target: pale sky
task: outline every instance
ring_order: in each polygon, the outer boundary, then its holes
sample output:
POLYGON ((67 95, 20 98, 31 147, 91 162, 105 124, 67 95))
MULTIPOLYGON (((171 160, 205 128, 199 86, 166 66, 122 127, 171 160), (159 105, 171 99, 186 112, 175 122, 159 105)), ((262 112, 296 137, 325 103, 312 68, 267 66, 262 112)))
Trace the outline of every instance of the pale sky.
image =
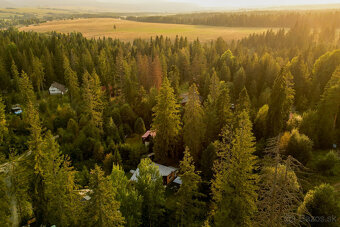
POLYGON ((157 4, 162 3, 187 3, 194 4, 201 7, 216 8, 220 7, 225 8, 244 8, 261 7, 284 6, 302 5, 325 4, 340 4, 340 0, 126 0, 122 1, 118 0, 97 0, 103 2, 120 3, 124 2, 125 3, 131 3, 143 5, 143 3, 153 3, 157 4))
POLYGON ((167 1, 174 2, 183 2, 194 3, 201 6, 208 7, 238 7, 242 8, 244 7, 269 6, 273 6, 294 5, 301 5, 322 4, 329 4, 340 3, 340 0, 204 0, 169 0, 167 1))

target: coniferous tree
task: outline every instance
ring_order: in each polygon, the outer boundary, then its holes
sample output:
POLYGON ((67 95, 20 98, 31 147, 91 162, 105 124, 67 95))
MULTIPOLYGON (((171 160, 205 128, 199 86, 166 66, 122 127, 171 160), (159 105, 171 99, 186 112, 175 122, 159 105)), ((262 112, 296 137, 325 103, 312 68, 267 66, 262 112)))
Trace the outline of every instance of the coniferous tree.
POLYGON ((46 198, 46 210, 44 211, 44 215, 47 219, 49 224, 55 224, 59 226, 72 226, 79 225, 81 211, 79 208, 81 207, 79 195, 75 192, 76 187, 74 178, 75 173, 70 165, 70 161, 61 154, 59 150, 59 146, 50 132, 48 132, 44 139, 45 141, 43 146, 44 154, 44 167, 43 178, 44 186, 43 197, 46 198))
POLYGON ((157 166, 153 163, 152 163, 150 159, 142 159, 139 165, 138 164, 139 174, 137 177, 136 188, 143 199, 142 208, 142 222, 143 226, 153 226, 159 224, 159 218, 163 215, 164 211, 165 196, 164 193, 163 180, 160 174, 157 166))
POLYGON ((238 98, 236 108, 238 112, 242 112, 244 110, 248 111, 249 114, 251 107, 251 103, 250 99, 248 95, 247 89, 244 87, 240 93, 238 98))
POLYGON ((200 159, 201 155, 201 150, 205 133, 204 114, 197 88, 195 84, 194 84, 189 88, 188 101, 185 106, 185 112, 183 118, 184 125, 183 128, 183 137, 185 145, 188 146, 192 156, 197 163, 200 159))
POLYGON ((209 127, 206 128, 206 133, 205 137, 206 143, 209 143, 215 140, 220 132, 219 128, 220 124, 217 108, 218 102, 218 97, 220 96, 221 88, 220 90, 221 85, 216 73, 213 73, 209 87, 209 94, 204 104, 204 109, 205 115, 204 120, 209 127))
POLYGON ((6 186, 4 177, 3 176, 1 172, 0 179, 0 225, 5 227, 6 226, 11 226, 10 217, 11 212, 10 207, 10 203, 8 195, 8 190, 6 186))
POLYGON ((172 87, 170 85, 169 80, 165 77, 162 84, 159 94, 157 97, 157 104, 153 109, 154 115, 153 113, 154 118, 152 124, 152 130, 156 131, 156 135, 154 143, 154 149, 157 160, 163 160, 170 156, 171 148, 181 128, 181 125, 179 113, 179 106, 176 101, 172 87))
POLYGON ((35 57, 34 56, 32 64, 33 70, 31 77, 32 78, 32 82, 39 94, 44 87, 43 85, 44 85, 45 74, 43 65, 39 58, 35 57))
POLYGON ((112 184, 112 187, 116 189, 116 200, 121 203, 120 210, 124 219, 125 217, 126 225, 124 226, 132 227, 141 225, 142 219, 141 221, 142 209, 142 198, 134 187, 131 183, 127 178, 122 168, 118 165, 113 164, 112 171, 110 176, 112 184))
POLYGON ((82 93, 83 98, 84 112, 88 115, 90 119, 95 125, 97 127, 101 128, 102 126, 102 117, 104 105, 103 106, 102 95, 102 91, 100 85, 100 81, 98 76, 94 71, 93 75, 91 75, 87 72, 85 72, 83 76, 82 93))
POLYGON ((214 164, 214 178, 212 182, 213 209, 212 213, 214 220, 215 226, 252 226, 252 219, 256 210, 256 202, 257 196, 256 192, 257 188, 256 184, 258 176, 252 171, 254 171, 256 162, 253 153, 255 150, 254 145, 254 138, 251 131, 251 123, 247 114, 244 110, 239 117, 238 127, 233 134, 226 126, 222 132, 222 140, 218 154, 218 158, 214 164))
POLYGON ((318 116, 319 124, 317 133, 319 145, 322 147, 327 148, 331 147, 333 143, 339 142, 339 139, 336 139, 337 135, 337 130, 339 131, 338 123, 338 118, 340 106, 340 102, 339 98, 340 92, 340 67, 338 67, 333 74, 331 78, 326 86, 318 107, 318 116))
POLYGON ((198 199, 203 196, 199 191, 199 187, 201 183, 201 178, 195 170, 195 166, 193 158, 190 154, 188 147, 186 147, 183 160, 180 163, 179 177, 181 178, 182 183, 176 195, 176 218, 178 222, 178 226, 195 226, 195 224, 199 223, 200 216, 202 207, 204 207, 204 203, 198 199))
POLYGON ((120 203, 116 199, 116 191, 113 187, 111 177, 105 177, 103 172, 97 164, 91 172, 90 181, 90 187, 92 190, 90 203, 88 205, 88 222, 87 222, 89 226, 101 226, 99 227, 110 226, 115 227, 120 226, 124 226, 125 221, 120 211, 120 203))
POLYGON ((275 136, 277 135, 285 128, 294 99, 294 93, 293 86, 292 77, 291 73, 284 68, 283 67, 275 80, 270 98, 269 108, 267 118, 267 122, 268 130, 267 128, 268 135, 275 136))
POLYGON ((0 96, 0 146, 3 143, 4 139, 5 137, 6 139, 6 135, 8 132, 7 124, 6 120, 5 111, 5 106, 2 100, 1 94, 0 96))
POLYGON ((230 103, 229 89, 225 83, 223 83, 220 88, 220 93, 217 100, 217 108, 218 126, 219 124, 218 131, 220 132, 225 125, 230 124, 230 123, 232 120, 231 102, 230 103))
POLYGON ((309 74, 307 65, 304 61, 302 56, 301 55, 292 59, 289 65, 289 69, 292 74, 294 83, 295 96, 294 103, 298 110, 305 110, 307 106, 307 99, 310 86, 309 74))
POLYGON ((30 166, 31 159, 23 158, 18 157, 15 150, 11 149, 9 157, 9 161, 10 163, 7 175, 8 179, 10 183, 10 187, 8 188, 9 194, 10 192, 12 202, 14 201, 16 205, 17 210, 16 214, 14 211, 13 216, 16 216, 15 220, 20 223, 23 219, 31 216, 32 215, 30 195, 29 196, 30 190, 30 180, 32 177, 31 164, 30 166))
POLYGON ((134 125, 134 132, 138 134, 142 134, 145 133, 146 130, 145 127, 143 119, 139 117, 139 119, 138 117, 134 125))
POLYGON ((322 218, 323 216, 325 221, 327 222, 321 223, 317 226, 325 226, 334 227, 338 226, 338 218, 340 214, 340 206, 336 197, 336 191, 332 185, 326 184, 322 184, 313 189, 308 191, 305 197, 303 202, 298 209, 299 215, 304 215, 306 220, 312 225, 317 221, 317 217, 322 218))
POLYGON ((16 65, 14 61, 12 59, 11 72, 13 78, 13 82, 14 82, 13 86, 16 92, 19 92, 19 73, 16 65))
POLYGON ((156 87, 157 89, 161 89, 160 88, 162 84, 162 69, 160 61, 158 55, 157 57, 156 55, 151 64, 151 78, 152 86, 156 87))
POLYGON ((202 174, 205 180, 209 180, 210 181, 213 176, 213 164, 216 158, 217 158, 216 143, 210 143, 206 149, 202 151, 201 166, 202 174))
POLYGON ((76 72, 72 70, 68 59, 65 55, 64 57, 64 71, 66 84, 68 88, 68 92, 70 96, 71 102, 75 103, 76 100, 79 100, 80 95, 80 91, 79 87, 78 78, 76 72))

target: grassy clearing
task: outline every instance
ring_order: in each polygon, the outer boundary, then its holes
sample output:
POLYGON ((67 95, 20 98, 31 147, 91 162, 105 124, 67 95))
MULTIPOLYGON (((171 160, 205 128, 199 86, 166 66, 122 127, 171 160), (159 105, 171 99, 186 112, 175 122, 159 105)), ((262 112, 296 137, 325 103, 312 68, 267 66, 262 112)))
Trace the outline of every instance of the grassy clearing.
POLYGON ((225 40, 235 40, 240 39, 254 33, 261 33, 267 30, 269 28, 253 28, 221 27, 207 26, 191 25, 173 24, 151 23, 138 22, 108 18, 91 18, 87 19, 61 20, 51 21, 37 25, 33 25, 19 29, 23 31, 48 32, 54 31, 62 33, 81 32, 86 38, 96 38, 107 37, 116 38, 125 41, 132 41, 137 38, 146 39, 153 37, 163 35, 173 39, 177 36, 175 35, 188 37, 190 41, 194 40, 198 38, 203 42, 207 42, 221 37, 225 40), (116 30, 114 29, 114 25, 116 26, 116 30))

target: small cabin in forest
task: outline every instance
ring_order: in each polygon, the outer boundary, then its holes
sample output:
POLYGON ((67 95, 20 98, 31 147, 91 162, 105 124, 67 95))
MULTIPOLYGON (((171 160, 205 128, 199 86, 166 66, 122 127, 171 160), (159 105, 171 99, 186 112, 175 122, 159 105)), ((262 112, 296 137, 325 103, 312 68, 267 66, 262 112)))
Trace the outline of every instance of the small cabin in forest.
POLYGON ((150 130, 146 131, 142 137, 142 141, 146 146, 150 143, 153 138, 155 138, 156 134, 156 131, 155 131, 150 130))
POLYGON ((49 94, 52 95, 59 95, 59 94, 63 95, 67 93, 68 89, 63 85, 59 83, 55 82, 53 82, 50 87, 49 90, 49 94))
MULTIPOLYGON (((158 166, 159 172, 163 179, 163 185, 165 185, 165 186, 169 184, 175 180, 177 176, 177 169, 173 167, 167 166, 162 165, 157 163, 153 163, 157 166, 158 166)), ((137 178, 139 174, 139 169, 137 168, 133 173, 132 177, 130 179, 131 181, 135 181, 139 180, 137 178)))

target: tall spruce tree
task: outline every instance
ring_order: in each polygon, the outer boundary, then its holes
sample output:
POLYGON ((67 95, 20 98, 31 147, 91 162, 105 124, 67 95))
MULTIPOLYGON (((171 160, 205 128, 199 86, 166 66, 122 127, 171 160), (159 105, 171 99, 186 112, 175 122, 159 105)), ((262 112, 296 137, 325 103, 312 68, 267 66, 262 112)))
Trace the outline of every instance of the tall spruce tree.
POLYGON ((83 76, 82 91, 83 103, 83 107, 84 113, 86 113, 90 119, 95 125, 97 127, 101 128, 103 119, 102 118, 104 106, 102 98, 102 92, 98 75, 95 72, 91 75, 86 71, 83 76))
POLYGON ((251 108, 251 103, 246 87, 244 87, 241 91, 238 98, 236 108, 238 112, 242 112, 244 110, 248 111, 248 114, 251 108))
POLYGON ((142 226, 155 226, 159 225, 159 218, 163 215, 164 211, 165 199, 163 181, 162 177, 159 172, 158 166, 157 166, 149 159, 142 159, 139 165, 138 164, 139 174, 137 177, 136 188, 141 196, 143 197, 142 210, 142 226))
POLYGON ((72 103, 74 104, 77 99, 78 101, 80 96, 80 92, 77 74, 75 71, 73 71, 70 65, 69 60, 65 55, 64 58, 64 66, 63 64, 65 77, 66 84, 68 88, 68 92, 72 103))
POLYGON ((117 189, 113 188, 112 182, 110 177, 105 177, 103 172, 97 164, 91 172, 90 181, 90 189, 92 190, 90 203, 88 205, 88 222, 87 222, 89 226, 109 227, 113 227, 124 226, 125 221, 120 211, 120 203, 116 199, 116 190, 117 189))
POLYGON ((35 106, 35 96, 31 82, 28 77, 26 73, 23 72, 19 80, 19 85, 21 96, 24 101, 25 109, 25 117, 27 122, 29 126, 30 136, 28 143, 29 152, 31 152, 33 157, 33 162, 32 164, 33 172, 32 189, 33 193, 31 194, 32 200, 32 205, 35 216, 39 224, 47 224, 47 217, 45 216, 46 206, 46 199, 44 193, 44 187, 45 189, 44 180, 44 162, 45 164, 44 155, 43 144, 44 142, 42 134, 42 130, 40 121, 39 114, 35 106))
POLYGON ((214 169, 215 173, 212 182, 213 211, 212 213, 214 220, 215 226, 252 226, 252 219, 256 210, 257 188, 256 183, 258 178, 254 171, 256 162, 253 153, 255 150, 254 138, 251 131, 252 127, 247 112, 243 111, 239 116, 238 127, 233 134, 226 126, 222 132, 222 141, 219 146, 218 158, 214 164, 214 169))
POLYGON ((340 105, 340 65, 332 75, 331 79, 329 81, 326 86, 318 106, 318 111, 317 109, 319 124, 317 133, 318 137, 318 142, 321 147, 326 148, 331 148, 332 144, 336 143, 340 141, 337 137, 337 131, 339 131, 338 120, 340 105))
POLYGON ((176 195, 176 218, 179 226, 194 226, 198 224, 202 220, 200 220, 202 209, 205 204, 198 199, 204 195, 199 192, 199 187, 202 182, 198 172, 195 171, 195 166, 193 158, 190 154, 188 147, 186 147, 183 160, 180 163, 179 177, 181 178, 182 183, 176 195))
POLYGON ((6 139, 6 135, 8 132, 7 124, 6 120, 5 111, 5 106, 2 99, 1 94, 0 96, 0 146, 3 143, 4 139, 5 137, 6 139))
POLYGON ((122 212, 122 216, 124 217, 126 222, 125 226, 131 227, 138 226, 142 223, 141 217, 142 215, 142 204, 143 198, 134 187, 126 176, 123 169, 118 165, 114 164, 112 170, 110 177, 111 178, 112 186, 116 191, 116 200, 121 203, 120 210, 122 212))
POLYGON ((153 108, 154 116, 152 124, 152 130, 156 131, 156 135, 154 143, 154 149, 157 160, 164 160, 171 155, 171 147, 174 143, 174 141, 178 135, 181 128, 181 125, 179 111, 179 105, 176 100, 174 93, 174 91, 171 86, 169 80, 165 77, 162 84, 159 94, 157 97, 157 105, 153 108))
POLYGON ((221 85, 216 73, 213 73, 209 87, 209 93, 207 99, 204 104, 204 111, 205 113, 204 120, 209 127, 206 128, 205 143, 209 143, 215 140, 220 132, 219 125, 220 127, 220 121, 219 121, 217 108, 218 98, 220 96, 221 88, 220 90, 221 85))
POLYGON ((10 217, 11 212, 10 207, 10 203, 8 194, 8 190, 6 186, 5 181, 3 174, 2 172, 0 175, 0 225, 5 227, 10 226, 11 226, 10 217))
POLYGON ((270 98, 269 107, 267 118, 267 132, 269 136, 275 136, 279 134, 285 128, 292 106, 294 99, 294 93, 292 77, 291 73, 285 68, 282 68, 275 80, 270 98))
POLYGON ((205 133, 205 128, 206 126, 204 122, 204 111, 202 107, 200 97, 197 88, 195 84, 194 84, 189 88, 188 101, 185 106, 185 111, 183 119, 184 123, 183 130, 184 143, 189 149, 196 163, 200 160, 202 150, 202 146, 205 133))
POLYGON ((31 75, 32 81, 33 84, 38 92, 39 93, 43 90, 44 86, 43 87, 44 83, 45 75, 44 68, 42 63, 38 57, 34 57, 33 60, 32 65, 33 71, 31 75))

